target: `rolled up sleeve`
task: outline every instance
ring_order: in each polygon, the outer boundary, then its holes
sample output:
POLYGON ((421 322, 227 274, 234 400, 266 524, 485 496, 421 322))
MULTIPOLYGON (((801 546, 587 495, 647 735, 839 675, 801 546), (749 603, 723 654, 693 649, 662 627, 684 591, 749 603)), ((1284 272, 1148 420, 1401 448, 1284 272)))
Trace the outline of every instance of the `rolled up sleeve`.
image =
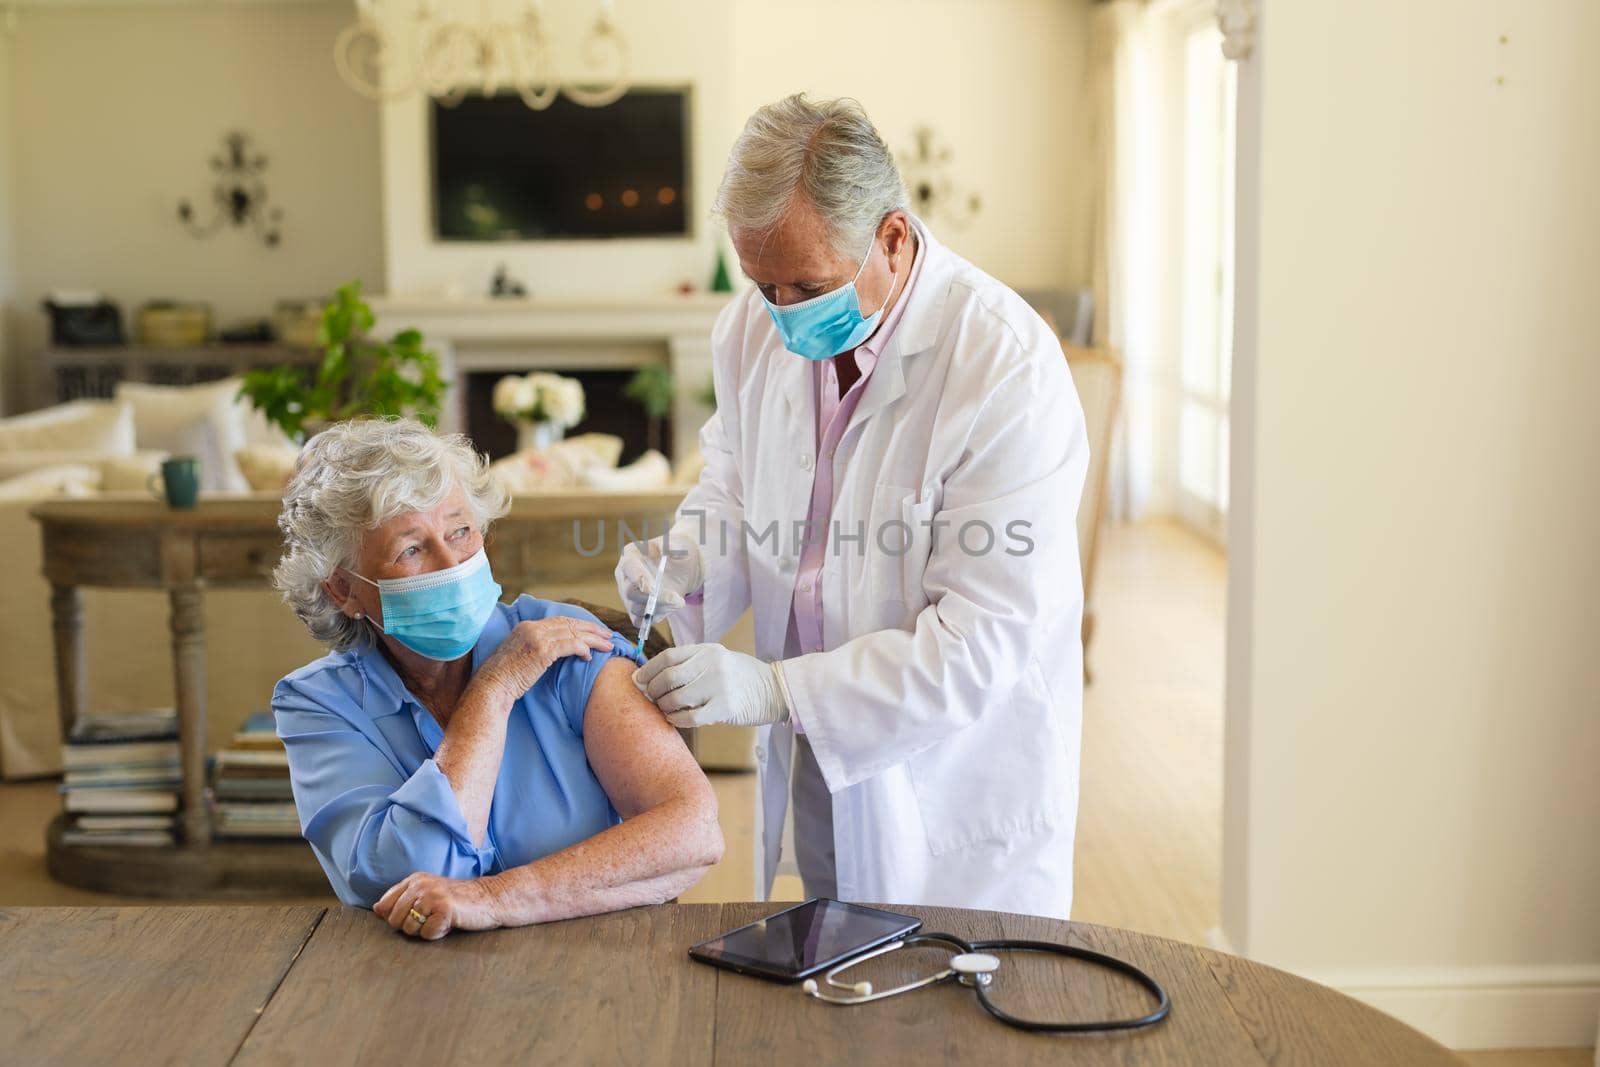
MULTIPOLYGON (((558 659, 551 670, 553 687, 568 726, 574 735, 581 737, 590 695, 602 669, 615 656, 633 661, 634 644, 622 635, 612 632, 612 648, 608 651, 593 650, 588 661, 574 655, 558 659)), ((599 623, 599 619, 590 612, 570 604, 552 603, 553 613, 590 622, 599 623)))
POLYGON ((295 802, 304 837, 311 845, 342 902, 370 907, 394 884, 417 870, 455 878, 475 878, 493 866, 493 849, 476 849, 454 792, 435 762, 429 758, 407 777, 370 737, 314 697, 284 682, 274 690, 273 707, 278 735, 285 742, 295 802))

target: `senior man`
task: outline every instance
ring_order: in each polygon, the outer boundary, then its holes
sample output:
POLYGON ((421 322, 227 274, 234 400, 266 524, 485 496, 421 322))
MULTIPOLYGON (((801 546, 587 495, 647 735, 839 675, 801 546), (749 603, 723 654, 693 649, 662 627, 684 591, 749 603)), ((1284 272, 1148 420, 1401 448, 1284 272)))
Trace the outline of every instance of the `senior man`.
POLYGON ((757 110, 736 142, 716 201, 744 274, 755 283, 721 314, 713 335, 716 412, 700 433, 706 467, 665 538, 625 550, 616 570, 619 589, 637 622, 666 551, 658 599, 678 645, 640 667, 634 682, 681 727, 720 723, 758 727, 757 883, 770 892, 792 790, 795 857, 807 894, 857 900, 993 908, 1066 918, 1070 909, 1081 712, 1081 589, 1074 521, 1088 458, 1082 413, 1057 337, 1014 292, 943 247, 911 212, 892 155, 858 104, 794 96, 757 110), (753 609, 756 657, 715 644, 747 607, 753 609))

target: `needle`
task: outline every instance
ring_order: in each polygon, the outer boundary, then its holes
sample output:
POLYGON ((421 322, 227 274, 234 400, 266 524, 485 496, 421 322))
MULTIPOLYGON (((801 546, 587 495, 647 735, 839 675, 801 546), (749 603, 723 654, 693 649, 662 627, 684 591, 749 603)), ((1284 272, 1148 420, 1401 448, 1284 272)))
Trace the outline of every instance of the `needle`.
POLYGON ((663 550, 647 602, 638 635, 636 658, 642 664, 645 660, 644 647, 654 621, 661 584, 668 559, 667 547, 663 544, 663 550))

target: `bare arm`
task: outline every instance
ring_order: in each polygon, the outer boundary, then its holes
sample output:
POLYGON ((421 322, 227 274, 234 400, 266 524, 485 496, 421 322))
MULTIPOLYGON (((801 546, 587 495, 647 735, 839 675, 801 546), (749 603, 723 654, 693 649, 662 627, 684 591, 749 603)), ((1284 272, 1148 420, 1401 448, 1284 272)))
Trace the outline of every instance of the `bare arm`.
POLYGON ((722 855, 724 846, 713 789, 674 729, 632 683, 633 664, 617 658, 604 666, 592 689, 584 720, 585 750, 592 768, 624 823, 524 866, 481 879, 496 902, 501 921, 506 926, 549 921, 666 901, 694 884, 722 855))
POLYGON ((560 656, 575 655, 587 661, 594 651, 611 649, 610 631, 596 623, 560 616, 543 620, 519 622, 497 651, 476 672, 449 720, 433 758, 455 794, 475 846, 483 847, 492 800, 502 761, 508 715, 513 705, 560 656))
POLYGON ((377 914, 405 934, 435 941, 456 929, 487 929, 557 920, 668 900, 693 884, 722 856, 724 845, 713 791, 674 729, 631 682, 632 664, 621 659, 607 663, 595 681, 585 713, 584 735, 587 758, 623 822, 584 841, 520 867, 487 877, 456 879, 419 871, 394 884, 373 906, 377 914))
POLYGON ((471 682, 444 730, 444 735, 433 758, 451 786, 475 845, 482 849, 485 838, 490 806, 503 754, 508 713, 516 698, 489 679, 480 677, 471 682))

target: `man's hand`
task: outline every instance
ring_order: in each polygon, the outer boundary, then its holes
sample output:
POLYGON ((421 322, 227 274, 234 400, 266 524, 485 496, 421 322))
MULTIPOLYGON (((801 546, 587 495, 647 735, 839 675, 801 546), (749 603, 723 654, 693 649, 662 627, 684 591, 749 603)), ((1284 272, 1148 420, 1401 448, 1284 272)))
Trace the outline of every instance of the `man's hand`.
POLYGON ((790 714, 774 665, 717 644, 698 644, 666 649, 634 673, 634 683, 665 713, 674 726, 682 728, 719 723, 754 726, 786 721, 790 714))
POLYGON ((390 888, 372 909, 393 928, 409 936, 430 940, 441 939, 453 930, 485 930, 497 928, 503 924, 488 879, 454 879, 417 871, 390 888))
POLYGON ((670 534, 641 543, 629 543, 623 550, 614 574, 620 597, 635 626, 641 625, 663 552, 669 553, 657 602, 655 621, 662 621, 684 606, 686 596, 699 590, 704 582, 699 549, 683 535, 670 534))

